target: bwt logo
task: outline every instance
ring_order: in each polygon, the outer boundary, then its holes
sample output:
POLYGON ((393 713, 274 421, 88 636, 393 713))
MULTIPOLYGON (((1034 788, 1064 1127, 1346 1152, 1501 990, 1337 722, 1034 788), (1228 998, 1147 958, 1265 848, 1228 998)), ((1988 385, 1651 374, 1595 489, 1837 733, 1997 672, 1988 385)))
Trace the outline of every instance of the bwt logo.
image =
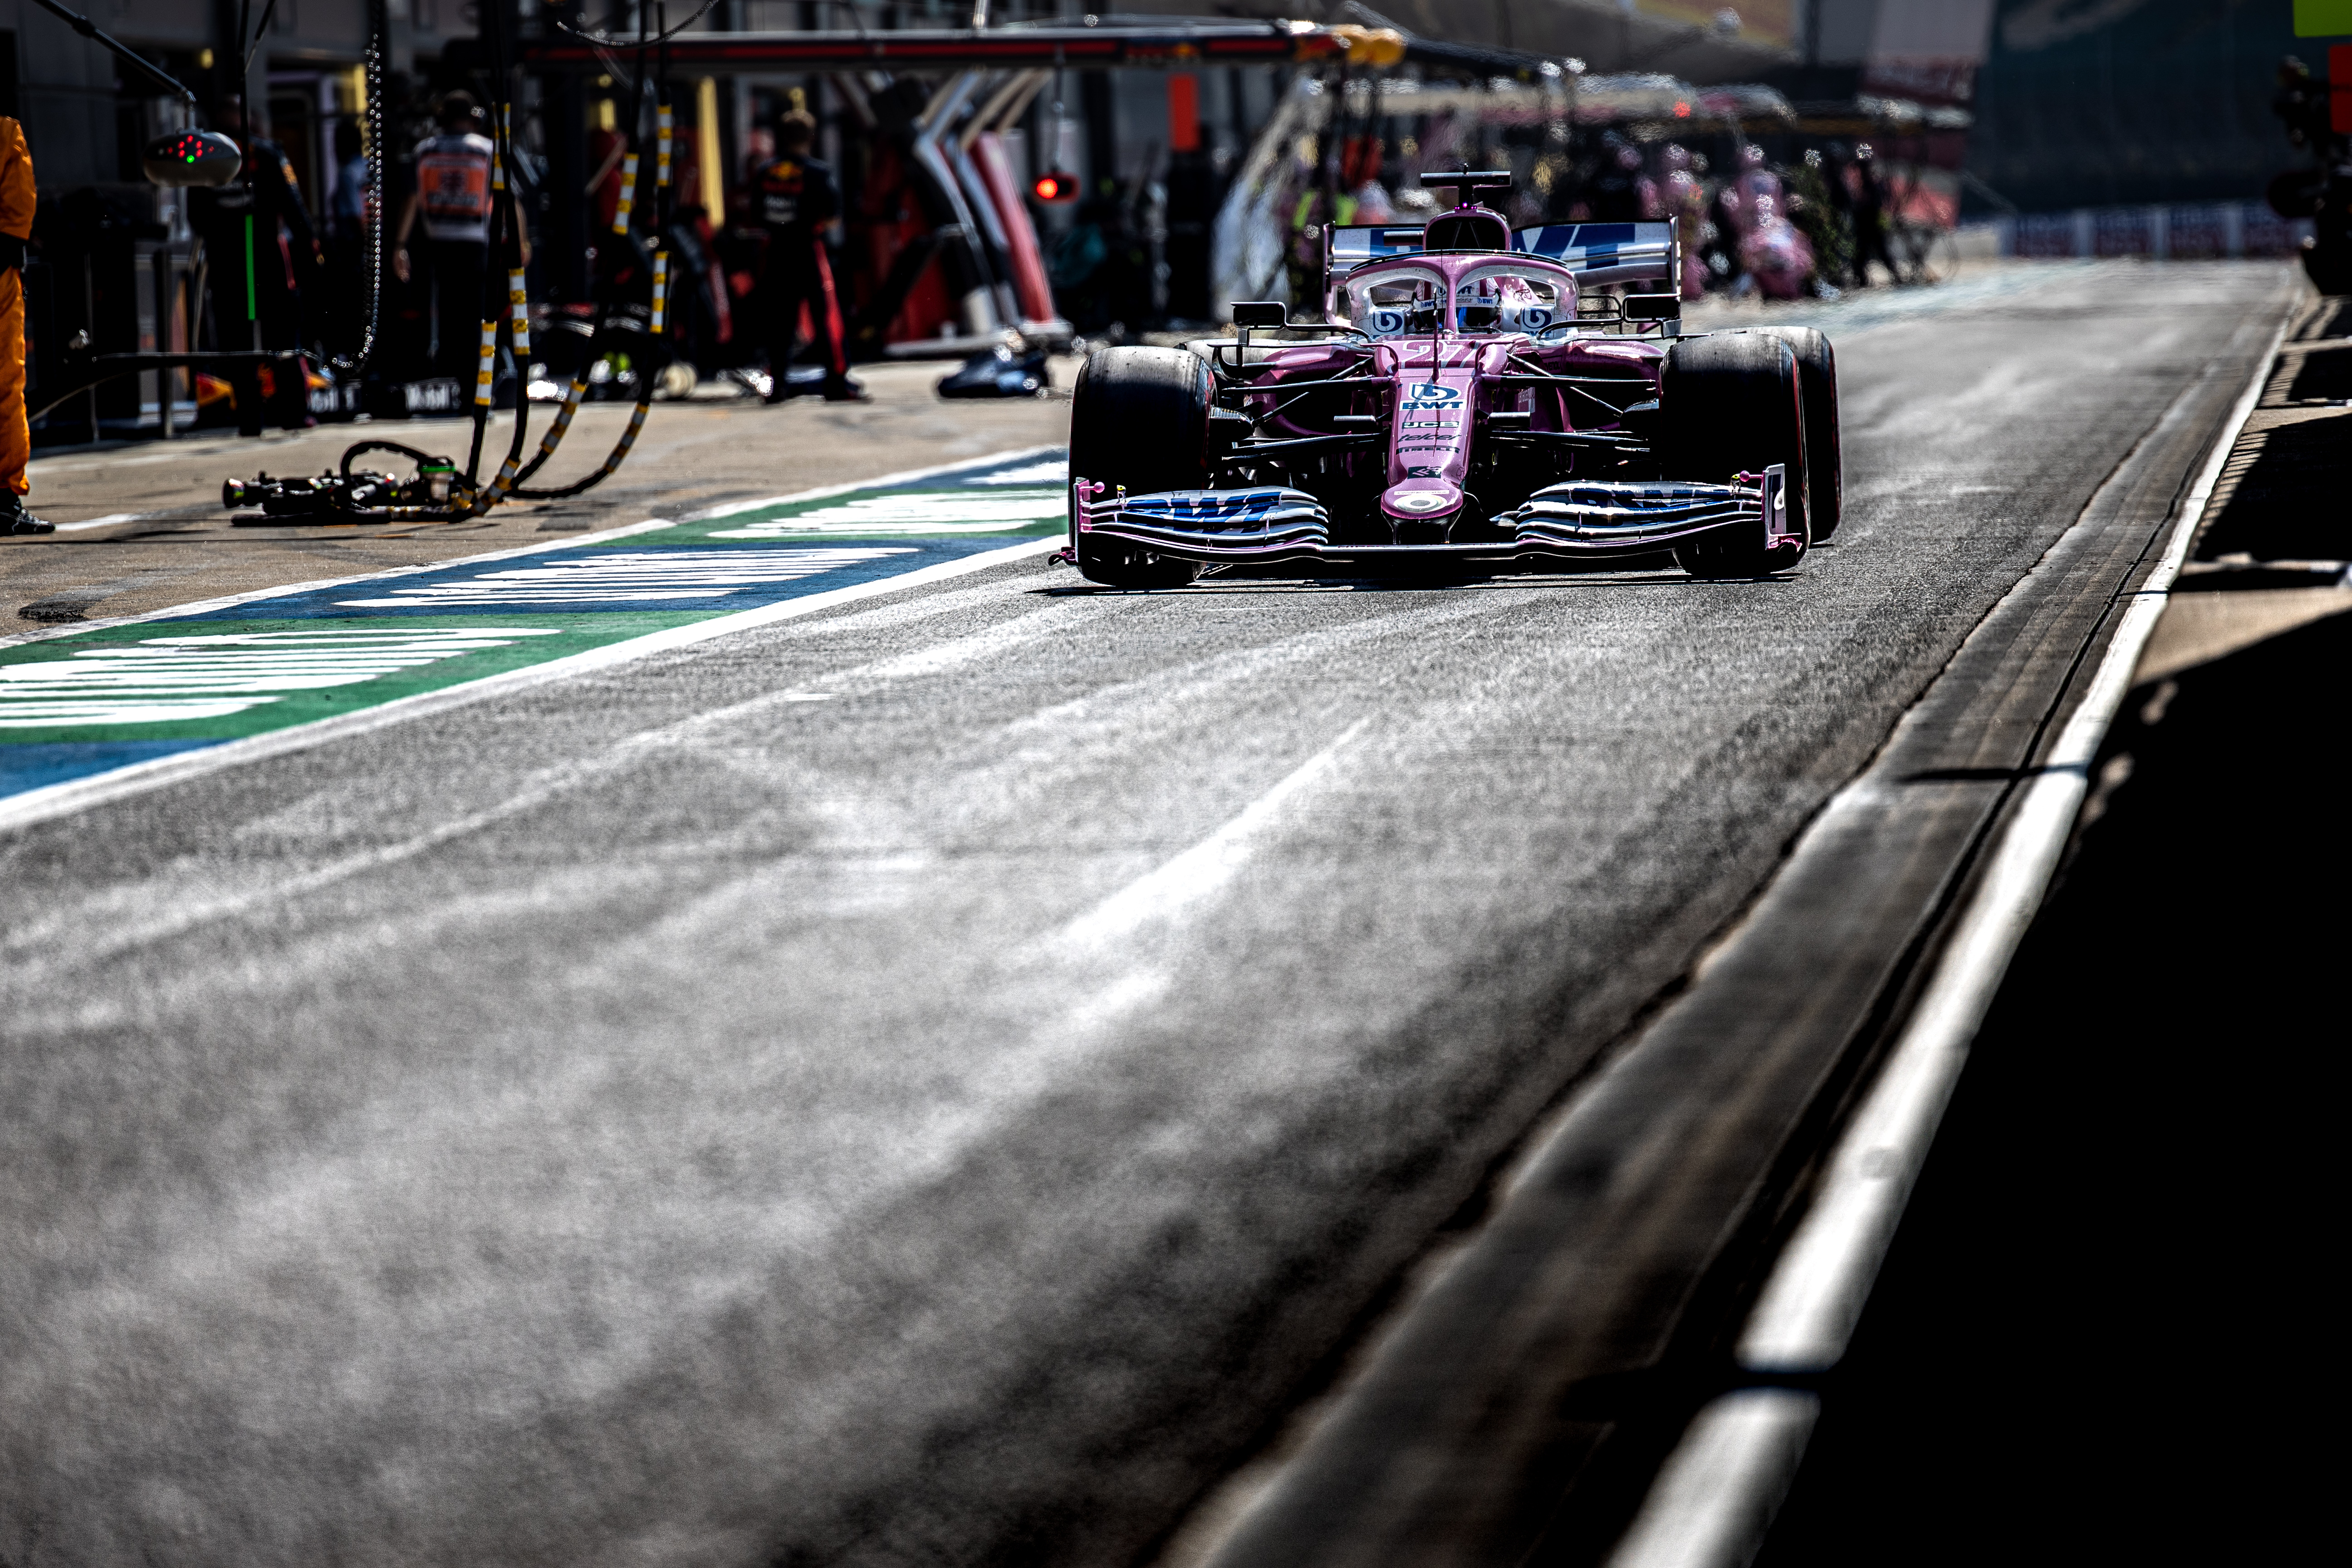
POLYGON ((1420 384, 1408 387, 1407 395, 1418 405, 1448 405, 1461 402, 1463 395, 1461 390, 1438 384, 1420 384))
POLYGON ((1283 492, 1278 489, 1262 489, 1240 493, 1176 492, 1141 498, 1129 502, 1127 511, 1139 515, 1155 514, 1179 521, 1225 522, 1263 520, 1283 503, 1283 492))

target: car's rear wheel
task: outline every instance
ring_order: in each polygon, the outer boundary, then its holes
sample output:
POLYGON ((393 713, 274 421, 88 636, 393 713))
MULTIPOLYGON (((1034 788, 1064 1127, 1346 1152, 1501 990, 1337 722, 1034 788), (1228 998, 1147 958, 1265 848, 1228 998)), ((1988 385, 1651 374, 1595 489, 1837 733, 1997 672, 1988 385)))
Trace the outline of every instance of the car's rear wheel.
POLYGON ((1789 519, 1795 526, 1796 549, 1768 547, 1761 527, 1731 529, 1675 547, 1675 560, 1691 575, 1707 578, 1760 577, 1788 567, 1801 558, 1807 532, 1805 426, 1799 365, 1789 345, 1775 336, 1740 331, 1680 340, 1669 350, 1661 377, 1659 455, 1662 478, 1713 484, 1727 484, 1737 472, 1755 473, 1778 463, 1786 469, 1789 519))
POLYGON ((1807 473, 1807 526, 1811 543, 1830 541, 1840 524, 1842 510, 1842 462, 1837 375, 1833 351, 1828 338, 1817 329, 1780 326, 1751 329, 1761 334, 1778 338, 1790 346, 1799 367, 1804 417, 1807 473))
MULTIPOLYGON (((1071 476, 1125 489, 1130 494, 1208 488, 1207 447, 1210 376, 1205 362, 1185 349, 1136 346, 1103 349, 1087 357, 1074 390, 1070 442, 1071 476)), ((1135 589, 1181 586, 1198 578, 1202 564, 1076 531, 1073 519, 1072 546, 1079 570, 1090 581, 1116 587, 1135 589)))

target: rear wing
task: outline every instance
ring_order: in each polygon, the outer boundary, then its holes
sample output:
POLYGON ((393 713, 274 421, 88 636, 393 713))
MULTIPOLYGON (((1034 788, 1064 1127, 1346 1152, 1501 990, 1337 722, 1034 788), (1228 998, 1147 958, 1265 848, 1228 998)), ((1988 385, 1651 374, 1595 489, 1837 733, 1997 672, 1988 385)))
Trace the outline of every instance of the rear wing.
POLYGON ((1518 230, 1513 236, 1514 249, 1558 262, 1574 273, 1581 283, 1596 285, 1639 281, 1662 281, 1671 293, 1679 289, 1679 247, 1675 225, 1664 222, 1557 224, 1518 230))
MULTIPOLYGON (((1513 237, 1514 250, 1555 261, 1576 274, 1582 284, 1598 285, 1639 281, 1662 281, 1673 291, 1679 289, 1679 247, 1675 225, 1665 222, 1555 224, 1517 230, 1513 237)), ((1326 226, 1324 238, 1327 290, 1356 268, 1371 262, 1423 250, 1423 229, 1412 225, 1326 226)))
POLYGON ((1420 252, 1423 247, 1423 228, 1418 226, 1377 225, 1370 226, 1326 226, 1326 277, 1335 280, 1361 265, 1396 256, 1420 252))
POLYGON ((1326 225, 1323 228, 1323 304, 1326 320, 1339 320, 1338 287, 1349 272, 1363 265, 1398 256, 1421 252, 1423 247, 1423 227, 1400 225, 1341 226, 1326 225))

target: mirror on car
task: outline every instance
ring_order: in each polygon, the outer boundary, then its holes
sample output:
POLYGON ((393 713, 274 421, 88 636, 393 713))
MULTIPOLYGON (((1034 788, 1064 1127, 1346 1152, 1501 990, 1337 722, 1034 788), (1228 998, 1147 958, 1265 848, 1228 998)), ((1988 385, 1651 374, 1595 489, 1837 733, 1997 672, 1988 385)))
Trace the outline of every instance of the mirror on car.
POLYGON ((1287 325, 1286 306, 1280 301, 1234 301, 1230 304, 1233 321, 1237 327, 1279 329, 1287 325))
POLYGON ((1664 321, 1680 319, 1682 300, 1678 294, 1664 293, 1661 294, 1627 294, 1622 300, 1623 318, 1630 321, 1664 321))

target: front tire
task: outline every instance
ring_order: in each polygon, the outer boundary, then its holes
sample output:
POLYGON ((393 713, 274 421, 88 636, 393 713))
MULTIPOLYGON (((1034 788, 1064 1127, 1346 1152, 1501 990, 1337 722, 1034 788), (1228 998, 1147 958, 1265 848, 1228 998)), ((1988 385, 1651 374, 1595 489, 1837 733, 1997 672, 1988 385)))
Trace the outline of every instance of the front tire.
POLYGON ((1727 530, 1675 547, 1675 561, 1693 576, 1710 579, 1762 577, 1795 565, 1809 541, 1805 426, 1800 368, 1789 344, 1773 335, 1738 331, 1679 340, 1668 352, 1661 380, 1660 468, 1662 478, 1722 485, 1740 472, 1758 472, 1775 464, 1783 466, 1798 549, 1767 546, 1760 528, 1727 530))
POLYGON ((1826 542, 1835 535, 1842 515, 1842 458, 1837 376, 1833 351, 1827 337, 1817 329, 1782 326, 1748 329, 1788 343, 1798 363, 1804 415, 1808 534, 1811 543, 1826 542))
MULTIPOLYGON (((1131 345, 1100 350, 1087 358, 1074 389, 1070 445, 1071 477, 1123 488, 1130 494, 1208 488, 1207 446, 1210 376, 1206 363, 1187 350, 1131 345)), ((1072 549, 1079 570, 1087 580, 1111 587, 1142 589, 1182 586, 1199 578, 1202 564, 1077 531, 1072 519, 1072 549)))

